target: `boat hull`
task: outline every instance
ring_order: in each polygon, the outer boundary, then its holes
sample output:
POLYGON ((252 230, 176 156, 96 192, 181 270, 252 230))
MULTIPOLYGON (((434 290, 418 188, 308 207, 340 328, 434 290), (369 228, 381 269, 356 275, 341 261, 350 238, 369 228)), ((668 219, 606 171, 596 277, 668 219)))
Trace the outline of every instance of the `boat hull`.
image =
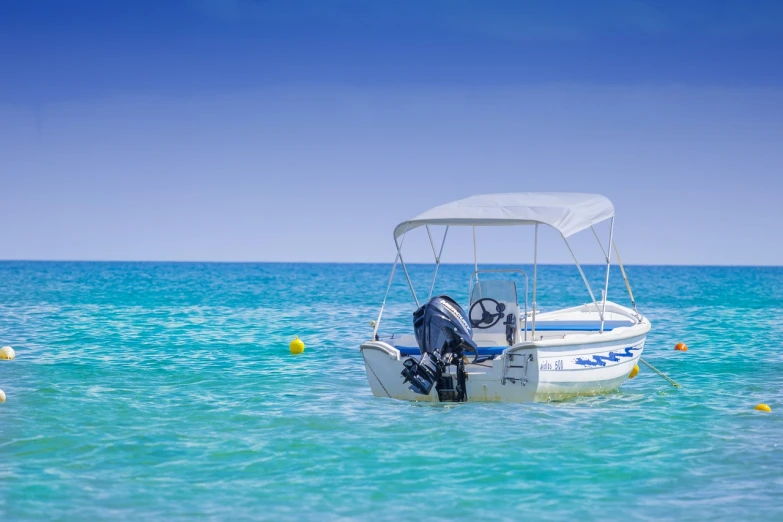
MULTIPOLYGON (((522 343, 509 347, 494 359, 483 364, 466 364, 466 389, 468 402, 535 402, 558 401, 578 396, 602 394, 614 391, 626 380, 642 354, 649 325, 646 329, 632 328, 624 335, 573 336, 574 338, 559 343, 551 341, 522 343)), ((370 341, 361 346, 369 383, 374 396, 413 401, 439 402, 435 388, 428 396, 413 393, 403 381, 401 373, 406 356, 393 346, 383 341, 370 341)))

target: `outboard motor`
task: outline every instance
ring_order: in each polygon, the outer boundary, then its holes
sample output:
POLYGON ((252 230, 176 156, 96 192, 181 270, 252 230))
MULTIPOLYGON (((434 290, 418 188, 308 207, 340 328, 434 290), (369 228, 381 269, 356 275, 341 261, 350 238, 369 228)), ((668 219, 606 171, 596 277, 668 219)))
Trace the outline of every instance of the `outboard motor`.
POLYGON ((409 389, 419 394, 429 395, 435 385, 441 402, 462 402, 467 400, 463 354, 466 349, 478 353, 476 344, 472 341, 472 329, 462 309, 454 300, 447 296, 439 296, 431 299, 413 314, 414 329, 421 356, 418 361, 412 357, 405 360, 402 374, 405 378, 404 382, 411 382, 409 389))

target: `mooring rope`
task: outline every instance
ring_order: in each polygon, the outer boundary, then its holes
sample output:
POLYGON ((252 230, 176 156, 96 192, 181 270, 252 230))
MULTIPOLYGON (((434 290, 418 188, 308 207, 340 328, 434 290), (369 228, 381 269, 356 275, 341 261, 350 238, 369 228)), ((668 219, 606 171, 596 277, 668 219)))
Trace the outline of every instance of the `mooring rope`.
POLYGON ((669 377, 646 361, 641 358, 639 360, 649 368, 663 378, 673 386, 677 388, 682 388, 682 386, 678 383, 669 377))

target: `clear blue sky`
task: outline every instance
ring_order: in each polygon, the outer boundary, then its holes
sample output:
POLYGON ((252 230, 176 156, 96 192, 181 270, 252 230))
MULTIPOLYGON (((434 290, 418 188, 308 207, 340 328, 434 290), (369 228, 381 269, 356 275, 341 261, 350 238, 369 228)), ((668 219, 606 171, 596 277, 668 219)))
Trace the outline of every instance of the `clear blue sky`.
MULTIPOLYGON (((627 264, 783 264, 783 60, 783 2, 670 1, 544 2, 443 0, 406 2, 262 0, 74 1, 0 0, 0 194, 2 201, 0 259, 234 260, 239 261, 392 261, 394 225, 434 205, 476 193, 519 191, 574 191, 603 193, 614 201, 618 214, 617 239, 627 264)), ((508 231, 480 232, 481 258, 488 261, 530 260, 528 231, 520 231, 518 248, 508 248, 508 231)), ((466 234, 458 234, 444 261, 467 261, 473 257, 466 234)), ((567 250, 545 237, 542 259, 553 262, 567 261, 567 250)), ((409 260, 427 260, 431 254, 423 237, 408 239, 409 260)), ((585 261, 600 259, 584 242, 585 261)))

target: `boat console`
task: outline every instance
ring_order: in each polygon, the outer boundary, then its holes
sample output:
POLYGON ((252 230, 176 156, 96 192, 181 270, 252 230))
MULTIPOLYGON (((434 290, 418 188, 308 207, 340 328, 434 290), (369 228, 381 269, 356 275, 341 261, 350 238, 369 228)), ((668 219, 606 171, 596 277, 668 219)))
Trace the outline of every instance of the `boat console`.
POLYGON ((515 282, 511 280, 484 280, 476 282, 471 291, 469 312, 468 314, 471 324, 474 329, 474 340, 483 344, 505 345, 510 346, 518 342, 520 314, 517 296, 517 291, 515 282))

